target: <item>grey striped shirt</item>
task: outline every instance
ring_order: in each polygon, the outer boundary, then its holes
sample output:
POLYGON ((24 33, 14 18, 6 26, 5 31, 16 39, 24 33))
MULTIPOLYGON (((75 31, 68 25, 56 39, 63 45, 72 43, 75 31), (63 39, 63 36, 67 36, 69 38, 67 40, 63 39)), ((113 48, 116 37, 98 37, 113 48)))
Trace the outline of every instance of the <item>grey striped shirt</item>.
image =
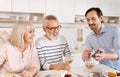
POLYGON ((59 36, 57 40, 49 40, 44 36, 39 38, 36 40, 36 47, 38 52, 38 56, 41 64, 41 68, 44 69, 49 69, 50 64, 57 64, 63 61, 63 57, 67 52, 68 54, 70 50, 69 50, 67 41, 66 40, 63 36, 59 36))

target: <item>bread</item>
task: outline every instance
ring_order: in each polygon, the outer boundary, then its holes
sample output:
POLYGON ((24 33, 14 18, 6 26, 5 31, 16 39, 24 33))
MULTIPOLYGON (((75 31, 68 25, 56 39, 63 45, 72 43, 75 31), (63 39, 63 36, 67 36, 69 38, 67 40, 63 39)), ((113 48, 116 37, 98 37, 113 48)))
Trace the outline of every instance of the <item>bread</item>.
POLYGON ((67 74, 67 70, 60 70, 60 73, 61 77, 62 77, 66 76, 64 75, 67 74))
POLYGON ((108 77, 117 77, 117 74, 115 70, 110 71, 108 73, 108 77))
POLYGON ((8 73, 7 72, 6 77, 14 77, 14 74, 12 73, 8 73))

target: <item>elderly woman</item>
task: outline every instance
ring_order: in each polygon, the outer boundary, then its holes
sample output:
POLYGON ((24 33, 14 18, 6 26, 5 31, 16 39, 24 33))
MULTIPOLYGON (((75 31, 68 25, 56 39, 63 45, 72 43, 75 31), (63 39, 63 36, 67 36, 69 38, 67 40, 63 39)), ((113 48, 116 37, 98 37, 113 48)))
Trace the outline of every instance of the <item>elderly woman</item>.
POLYGON ((33 25, 30 22, 26 21, 20 21, 18 22, 14 25, 14 26, 11 34, 8 40, 9 41, 5 43, 5 44, 0 47, 0 70, 4 71, 8 73, 19 73, 23 76, 21 77, 32 77, 39 71, 40 65, 37 54, 36 49, 33 43, 34 39, 33 40, 34 36, 34 33, 35 29, 33 25))

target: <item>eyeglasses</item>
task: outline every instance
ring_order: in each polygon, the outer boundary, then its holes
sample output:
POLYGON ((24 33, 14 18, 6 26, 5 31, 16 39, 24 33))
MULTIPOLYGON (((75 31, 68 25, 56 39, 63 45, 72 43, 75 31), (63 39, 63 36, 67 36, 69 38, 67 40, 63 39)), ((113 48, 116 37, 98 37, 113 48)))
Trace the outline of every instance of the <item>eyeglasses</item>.
POLYGON ((46 28, 50 30, 54 30, 58 29, 62 27, 63 26, 59 25, 56 27, 50 27, 52 28, 46 27, 46 28))

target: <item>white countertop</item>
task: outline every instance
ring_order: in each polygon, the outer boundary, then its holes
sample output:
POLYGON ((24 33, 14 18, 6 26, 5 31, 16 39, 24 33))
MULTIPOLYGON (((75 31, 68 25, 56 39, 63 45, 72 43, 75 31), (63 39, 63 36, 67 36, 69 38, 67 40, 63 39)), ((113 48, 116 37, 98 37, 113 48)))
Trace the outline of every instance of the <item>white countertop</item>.
MULTIPOLYGON (((65 70, 60 71, 54 70, 48 70, 44 71, 39 71, 39 73, 34 77, 64 77, 64 75, 68 72, 65 70), (62 76, 61 74, 62 71, 62 76)), ((67 73, 69 73, 73 76, 71 77, 87 77, 88 73, 85 66, 72 66, 70 71, 67 73)), ((109 67, 102 64, 95 64, 94 68, 93 68, 92 72, 97 72, 98 74, 98 72, 103 74, 104 75, 106 76, 104 77, 109 77, 107 76, 107 72, 113 70, 113 69, 109 67)), ((19 75, 15 74, 15 77, 21 77, 19 75)), ((0 73, 0 77, 3 77, 1 76, 3 75, 1 71, 0 73)), ((93 77, 93 73, 90 73, 91 77, 93 77)))
MULTIPOLYGON (((82 53, 80 52, 74 52, 76 53, 72 53, 73 61, 71 65, 71 71, 72 73, 80 75, 81 76, 76 76, 79 77, 86 77, 87 73, 86 66, 85 68, 84 63, 82 59, 82 53)), ((95 71, 96 72, 101 72, 105 75, 106 74, 107 76, 107 72, 113 69, 109 67, 102 64, 95 63, 94 69, 93 72, 95 71)), ((37 76, 34 77, 55 77, 53 76, 48 76, 51 75, 55 75, 53 74, 59 75, 60 73, 60 71, 52 70, 48 70, 44 71, 40 71, 37 76)), ((54 76, 57 77, 61 77, 59 76, 54 76)), ((20 76, 16 76, 14 77, 18 77, 20 76)))
MULTIPOLYGON (((104 73, 102 74, 107 75, 107 72, 113 69, 105 65, 101 64, 96 64, 93 69, 92 72, 104 73)), ((80 76, 86 77, 87 73, 87 70, 85 66, 82 66, 78 67, 72 67, 72 71, 77 74, 82 75, 80 76)), ((107 76, 106 75, 106 77, 107 77, 107 76)))
MULTIPOLYGON (((84 66, 84 61, 82 59, 82 52, 78 51, 72 53, 73 61, 71 64, 72 67, 78 66, 76 67, 83 66, 84 66)), ((96 64, 99 64, 99 62, 94 60, 95 65, 96 64)))
MULTIPOLYGON (((72 70, 72 73, 80 75, 76 77, 86 77, 87 73, 85 66, 81 66, 77 67, 79 66, 74 67, 76 66, 72 67, 71 72, 72 70)), ((108 71, 113 70, 111 68, 102 64, 96 64, 93 70, 94 71, 104 73, 102 74, 106 75, 105 77, 107 77, 107 74, 108 71)), ((48 75, 50 75, 57 74, 58 76, 59 71, 53 70, 48 70, 46 71, 41 71, 39 72, 39 76, 37 77, 53 77, 48 75)), ((93 74, 92 72, 91 75, 93 74)), ((58 77, 57 75, 56 77, 58 77)))

